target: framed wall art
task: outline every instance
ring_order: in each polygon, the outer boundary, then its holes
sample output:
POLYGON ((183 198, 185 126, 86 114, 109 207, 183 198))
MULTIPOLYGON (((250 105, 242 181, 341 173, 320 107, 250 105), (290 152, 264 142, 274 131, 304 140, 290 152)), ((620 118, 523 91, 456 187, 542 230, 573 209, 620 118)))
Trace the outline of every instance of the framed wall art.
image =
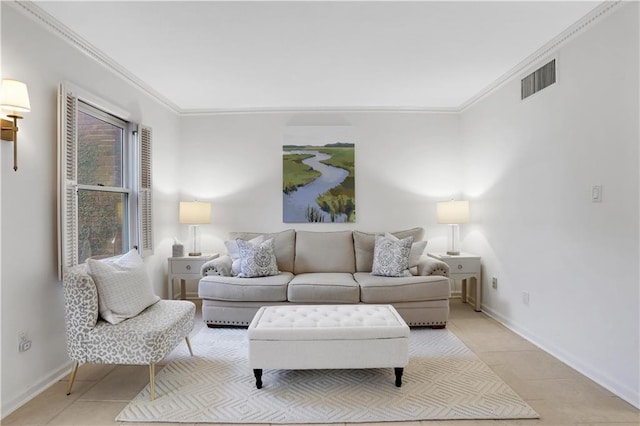
POLYGON ((283 148, 283 222, 288 223, 298 223, 317 222, 334 223, 355 222, 356 214, 355 181, 355 144, 353 139, 351 126, 289 126, 285 128, 283 148))

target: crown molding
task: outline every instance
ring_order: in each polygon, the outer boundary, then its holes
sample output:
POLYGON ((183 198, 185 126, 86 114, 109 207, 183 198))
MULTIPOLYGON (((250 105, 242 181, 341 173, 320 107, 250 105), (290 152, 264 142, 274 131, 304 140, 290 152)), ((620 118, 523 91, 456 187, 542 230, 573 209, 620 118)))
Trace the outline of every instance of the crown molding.
POLYGON ((519 77, 523 72, 542 60, 543 58, 550 57, 568 41, 585 30, 593 23, 607 14, 617 6, 624 2, 621 0, 616 0, 612 1, 605 1, 597 6, 590 12, 537 50, 464 103, 458 109, 459 112, 463 112, 468 108, 474 105, 514 78, 519 77))
POLYGON ((217 109, 187 109, 183 110, 178 114, 181 116, 196 116, 219 115, 245 114, 270 113, 291 113, 293 114, 302 113, 374 113, 378 112, 383 113, 395 112, 402 113, 458 113, 460 108, 454 107, 449 108, 423 107, 385 106, 346 106, 342 107, 336 106, 320 106, 318 107, 263 107, 241 108, 217 109))
POLYGON ((362 106, 276 107, 221 108, 201 109, 183 109, 171 101, 81 37, 69 28, 29 0, 0 0, 14 8, 41 25, 95 61, 148 95, 160 104, 180 116, 194 116, 265 113, 278 113, 385 112, 429 113, 460 113, 477 103, 542 59, 553 54, 568 41, 585 30, 592 24, 626 1, 620 0, 604 1, 594 8, 591 12, 569 27, 458 107, 418 107, 396 106, 362 106))
POLYGON ((168 109, 177 114, 181 111, 179 107, 151 87, 139 78, 81 37, 76 33, 42 9, 29 0, 15 0, 11 1, 3 1, 3 3, 9 5, 24 15, 38 23, 51 32, 55 34, 90 58, 143 92, 168 109))

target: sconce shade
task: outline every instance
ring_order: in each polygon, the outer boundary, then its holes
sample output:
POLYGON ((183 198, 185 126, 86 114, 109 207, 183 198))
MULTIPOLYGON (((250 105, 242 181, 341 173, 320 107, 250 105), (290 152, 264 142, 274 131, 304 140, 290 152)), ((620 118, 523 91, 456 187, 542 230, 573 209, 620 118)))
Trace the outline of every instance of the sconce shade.
POLYGON ((211 223, 211 203, 207 202, 200 202, 197 201, 193 202, 180 202, 179 213, 179 223, 184 224, 207 224, 211 223))
POLYGON ((3 79, 0 89, 0 107, 4 110, 15 112, 29 112, 31 108, 29 98, 27 87, 25 83, 16 80, 8 79, 3 79))
POLYGON ((460 224, 469 222, 469 201, 458 201, 450 200, 452 201, 438 202, 437 205, 437 222, 441 224, 460 224))

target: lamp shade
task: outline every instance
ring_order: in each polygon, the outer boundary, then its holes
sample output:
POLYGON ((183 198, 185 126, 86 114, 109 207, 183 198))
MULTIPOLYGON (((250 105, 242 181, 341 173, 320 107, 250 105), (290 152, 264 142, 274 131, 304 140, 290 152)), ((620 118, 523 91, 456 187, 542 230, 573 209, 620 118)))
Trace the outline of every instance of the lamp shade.
POLYGON ((8 79, 3 79, 0 88, 0 108, 14 112, 30 112, 30 104, 27 87, 25 83, 16 80, 8 79))
POLYGON ((454 224, 469 223, 469 201, 458 201, 450 200, 452 201, 438 202, 437 205, 437 221, 441 224, 454 224))
POLYGON ((211 203, 207 202, 200 202, 197 201, 193 202, 180 202, 179 213, 179 223, 184 224, 207 224, 211 223, 211 203))

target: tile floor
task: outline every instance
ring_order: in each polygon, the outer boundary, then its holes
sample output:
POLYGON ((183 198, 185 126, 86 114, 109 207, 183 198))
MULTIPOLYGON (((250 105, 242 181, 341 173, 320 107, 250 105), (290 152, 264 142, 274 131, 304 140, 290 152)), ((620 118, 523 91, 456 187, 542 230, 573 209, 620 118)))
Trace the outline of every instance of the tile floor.
MULTIPOLYGON (((439 421, 380 423, 379 426, 430 426, 445 425, 449 426, 498 425, 589 425, 640 426, 640 411, 507 329, 482 313, 478 313, 458 299, 452 299, 450 321, 448 327, 455 334, 541 415, 540 420, 464 421, 439 421)), ((138 392, 148 384, 148 368, 144 366, 116 366, 86 365, 80 367, 71 396, 66 395, 66 380, 60 381, 3 420, 3 425, 115 425, 114 418, 138 392)), ((194 336, 204 325, 198 316, 194 336)), ((121 423, 125 425, 144 425, 141 423, 121 423)), ((167 423, 153 423, 153 425, 171 425, 167 423)))

